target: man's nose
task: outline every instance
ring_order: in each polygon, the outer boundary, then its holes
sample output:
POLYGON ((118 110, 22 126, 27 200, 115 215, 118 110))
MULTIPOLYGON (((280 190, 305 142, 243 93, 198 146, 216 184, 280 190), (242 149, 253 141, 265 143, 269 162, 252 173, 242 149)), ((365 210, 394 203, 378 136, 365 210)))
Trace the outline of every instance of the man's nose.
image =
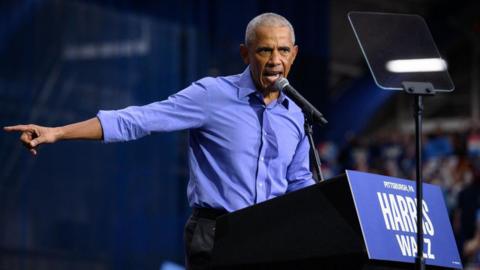
POLYGON ((279 53, 278 50, 273 50, 270 56, 269 63, 270 65, 274 65, 274 66, 282 64, 281 63, 281 58, 279 53))

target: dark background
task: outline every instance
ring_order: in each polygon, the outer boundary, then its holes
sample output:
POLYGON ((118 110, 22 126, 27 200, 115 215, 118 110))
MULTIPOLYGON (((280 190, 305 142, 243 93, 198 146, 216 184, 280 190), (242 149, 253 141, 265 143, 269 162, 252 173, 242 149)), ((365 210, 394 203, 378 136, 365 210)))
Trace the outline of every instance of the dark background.
MULTIPOLYGON (((163 99, 203 77, 241 73, 245 67, 239 55, 239 44, 243 42, 245 28, 249 20, 262 12, 276 12, 290 20, 294 27, 300 51, 288 80, 331 121, 327 127, 316 130, 315 139, 320 148, 327 141, 340 151, 352 145, 352 137, 367 138, 380 131, 412 133, 413 122, 410 99, 397 92, 381 91, 375 86, 347 20, 347 11, 380 11, 418 14, 425 17, 442 56, 447 60, 456 89, 453 93, 441 95, 426 101, 426 133, 441 127, 446 132, 463 132, 479 120, 478 72, 480 22, 478 1, 384 1, 378 0, 340 1, 204 1, 196 0, 159 1, 43 0, 0 1, 0 126, 22 123, 35 123, 51 126, 62 125, 92 117, 101 109, 116 109, 131 105, 140 105, 163 99)), ((37 157, 30 156, 17 140, 17 135, 0 132, 0 269, 158 269, 164 260, 183 264, 183 225, 190 212, 186 199, 188 172, 186 161, 187 131, 152 135, 135 142, 119 144, 104 144, 100 142, 63 142, 41 148, 37 157)))

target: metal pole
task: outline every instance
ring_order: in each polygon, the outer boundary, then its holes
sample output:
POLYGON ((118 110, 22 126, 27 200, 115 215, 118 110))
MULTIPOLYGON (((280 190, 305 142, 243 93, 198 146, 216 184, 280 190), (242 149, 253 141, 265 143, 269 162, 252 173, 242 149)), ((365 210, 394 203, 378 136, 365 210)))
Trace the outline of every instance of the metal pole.
POLYGON ((479 67, 480 47, 479 49, 480 43, 480 38, 474 37, 472 42, 473 48, 472 66, 471 83, 472 84, 471 89, 471 113, 472 119, 474 124, 477 125, 480 120, 480 90, 479 67))
POLYGON ((422 95, 416 94, 418 95, 414 95, 415 101, 415 122, 416 150, 416 188, 417 210, 417 255, 415 261, 415 269, 420 270, 425 270, 425 260, 423 256, 423 244, 424 240, 423 229, 423 207, 422 166, 422 122, 423 110, 422 95))
POLYGON ((314 170, 316 171, 318 178, 318 182, 320 182, 324 181, 323 173, 322 172, 321 167, 321 163, 318 152, 315 146, 315 144, 313 138, 313 128, 308 119, 307 120, 307 115, 305 115, 305 121, 304 126, 306 134, 308 138, 311 149, 310 151, 313 151, 314 161, 314 170))

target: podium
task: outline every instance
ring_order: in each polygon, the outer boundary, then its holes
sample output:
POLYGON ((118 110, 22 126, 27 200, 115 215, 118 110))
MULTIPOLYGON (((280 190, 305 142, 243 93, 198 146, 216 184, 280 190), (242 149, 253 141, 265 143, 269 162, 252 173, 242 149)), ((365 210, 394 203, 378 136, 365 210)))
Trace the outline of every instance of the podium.
MULTIPOLYGON (((374 255, 376 237, 388 238, 393 246, 381 239, 379 249, 391 249, 395 253, 400 249, 394 245, 402 245, 401 240, 396 244, 394 235, 409 234, 395 229, 393 222, 388 231, 389 221, 388 211, 380 205, 378 214, 367 213, 376 208, 383 197, 371 193, 385 188, 396 194, 411 192, 409 184, 414 182, 395 178, 351 171, 347 171, 346 174, 256 205, 217 218, 216 232, 212 263, 215 269, 376 269, 413 269, 414 254, 407 254, 402 248, 403 257, 388 252, 384 255, 374 255), (386 183, 399 183, 400 190, 388 189, 386 183), (391 235, 382 236, 375 227, 391 235), (369 218, 374 224, 370 226, 373 230, 368 228, 369 218), (371 196, 370 202, 361 196, 371 196), (400 185, 408 185, 406 189, 400 185)), ((436 200, 425 196, 426 200, 434 200, 429 204, 432 221, 436 228, 437 233, 430 237, 436 258, 445 257, 443 251, 446 241, 435 239, 449 234, 447 242, 454 247, 446 251, 451 258, 447 258, 448 263, 427 260, 427 269, 438 269, 461 268, 448 217, 441 215, 440 221, 432 209, 438 207, 436 200), (439 222, 447 222, 446 226, 438 226, 439 222), (439 232, 439 227, 450 232, 439 232)), ((439 212, 447 212, 444 206, 439 212)))

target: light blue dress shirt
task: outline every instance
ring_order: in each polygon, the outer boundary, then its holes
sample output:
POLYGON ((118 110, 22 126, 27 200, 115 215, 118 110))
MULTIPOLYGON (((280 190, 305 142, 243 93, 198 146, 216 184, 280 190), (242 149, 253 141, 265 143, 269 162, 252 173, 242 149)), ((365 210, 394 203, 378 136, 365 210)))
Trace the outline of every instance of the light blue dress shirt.
POLYGON ((242 74, 218 78, 207 77, 195 82, 190 86, 162 101, 142 106, 133 106, 114 111, 99 111, 97 116, 101 122, 105 142, 114 142, 138 139, 153 132, 162 132, 189 129, 189 145, 188 149, 190 176, 187 192, 190 206, 223 209, 231 212, 313 184, 312 174, 309 169, 309 144, 304 132, 304 118, 301 109, 291 100, 282 93, 277 100, 265 106, 262 95, 256 90, 248 66, 242 74))

